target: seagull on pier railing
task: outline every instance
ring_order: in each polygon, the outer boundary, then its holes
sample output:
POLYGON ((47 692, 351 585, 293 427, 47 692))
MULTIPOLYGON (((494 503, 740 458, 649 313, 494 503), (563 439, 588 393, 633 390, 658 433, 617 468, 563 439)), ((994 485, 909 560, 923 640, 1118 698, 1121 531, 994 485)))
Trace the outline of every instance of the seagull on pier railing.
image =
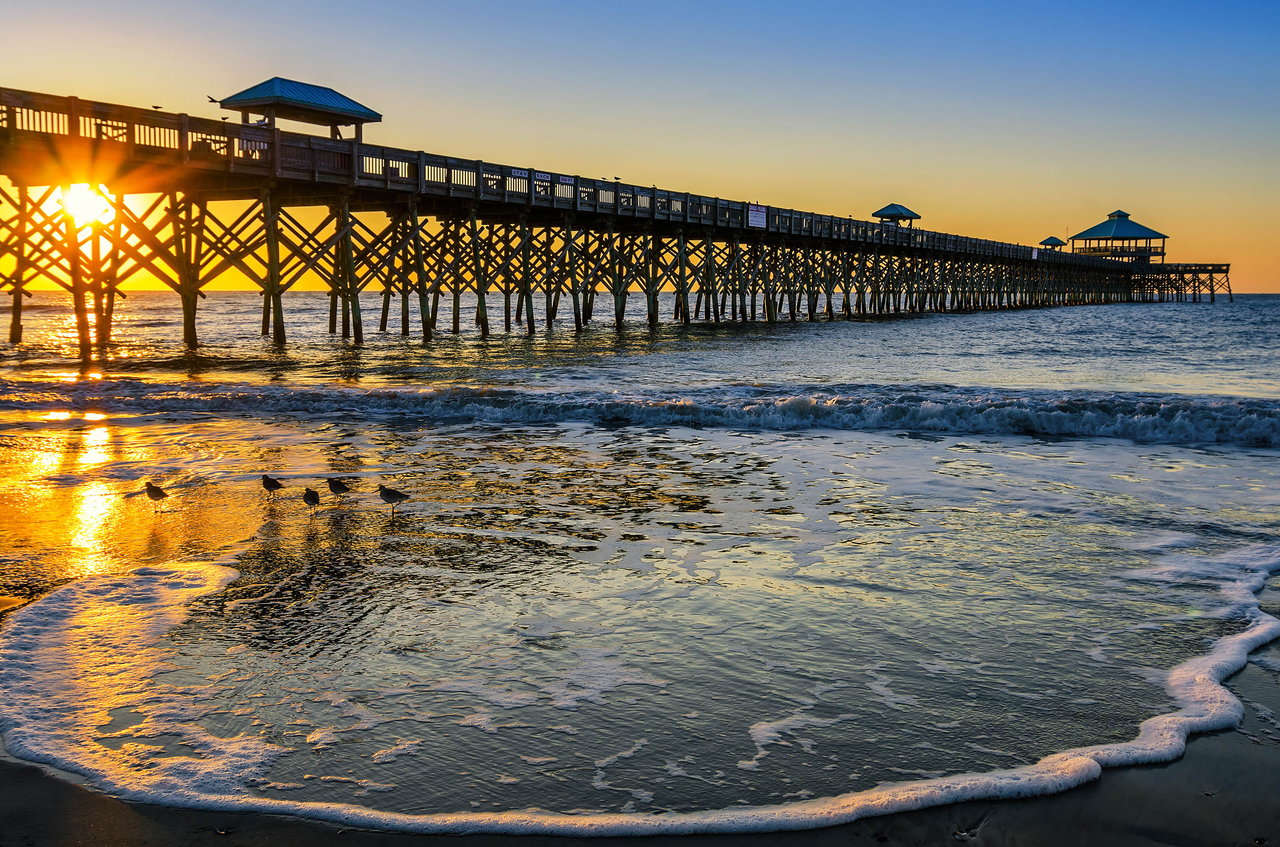
POLYGON ((146 494, 150 500, 157 504, 155 509, 159 511, 159 502, 169 496, 165 490, 149 481, 145 481, 144 485, 146 494))
POLYGON ((320 494, 315 490, 308 487, 304 487, 303 498, 304 503, 310 507, 312 514, 314 514, 315 508, 320 504, 320 494))
POLYGON ((326 483, 331 493, 338 495, 342 495, 351 491, 350 487, 337 478, 327 478, 326 483))
POLYGON ((261 483, 263 487, 268 493, 272 494, 285 486, 283 482, 277 479, 264 474, 261 477, 261 483))
POLYGON ((394 509, 396 505, 410 499, 409 495, 400 491, 389 488, 381 483, 378 487, 378 493, 383 502, 390 504, 392 513, 394 514, 394 509))

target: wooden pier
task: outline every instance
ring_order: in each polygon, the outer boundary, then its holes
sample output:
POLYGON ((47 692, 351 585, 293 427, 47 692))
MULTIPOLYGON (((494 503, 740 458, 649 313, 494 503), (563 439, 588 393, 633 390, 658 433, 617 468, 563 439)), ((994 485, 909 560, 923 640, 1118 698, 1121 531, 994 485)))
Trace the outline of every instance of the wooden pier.
POLYGON ((12 187, 0 186, 0 289, 11 296, 10 342, 22 341, 22 302, 35 280, 52 281, 70 293, 84 359, 109 342, 112 313, 124 282, 149 275, 175 291, 182 304, 184 341, 197 346, 197 310, 207 284, 235 272, 262 291, 262 333, 285 342, 285 294, 304 279, 322 279, 330 294, 330 331, 361 344, 366 333, 361 293, 378 293, 382 331, 396 313, 399 333, 431 339, 445 304, 451 332, 461 331, 462 298, 475 303, 473 319, 481 334, 564 325, 578 329, 603 316, 621 329, 629 298, 643 298, 647 321, 711 322, 829 320, 904 313, 1207 298, 1230 291, 1227 265, 1148 265, 807 212, 394 148, 255 125, 0 88, 0 173, 12 187), (661 315, 659 294, 675 305, 661 315))

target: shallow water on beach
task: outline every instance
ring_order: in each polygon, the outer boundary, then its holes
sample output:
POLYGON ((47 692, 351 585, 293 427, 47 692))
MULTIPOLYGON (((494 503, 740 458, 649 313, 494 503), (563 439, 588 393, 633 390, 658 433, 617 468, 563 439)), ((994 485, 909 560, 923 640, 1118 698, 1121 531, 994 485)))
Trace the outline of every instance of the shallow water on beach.
MULTIPOLYGON (((127 300, 117 355, 94 376, 77 375, 50 337, 64 314, 35 310, 25 351, 3 351, 0 508, 0 593, 27 598, 63 589, 10 615, 0 639, 0 718, 11 753, 80 773, 111 793, 170 804, 267 809, 404 829, 433 814, 440 829, 539 829, 538 809, 561 814, 546 830, 617 832, 658 813, 695 813, 699 830, 761 826, 752 810, 778 806, 769 827, 860 814, 902 786, 1030 766, 1054 752, 1132 740, 1144 720, 1188 706, 1169 671, 1267 625, 1250 592, 1280 560, 1278 297, 1240 297, 1236 303, 1092 307, 825 325, 608 331, 492 340, 445 336, 431 346, 375 334, 360 351, 323 334, 323 298, 300 298, 287 353, 258 338, 253 295, 211 294, 202 326, 210 348, 188 358, 172 343, 171 302, 140 293, 127 300), (160 512, 136 493, 147 478, 171 490, 160 512), (393 514, 375 496, 380 482, 413 496, 393 514), (342 477, 355 491, 339 499, 322 488, 324 477, 342 477), (299 500, 303 485, 325 492, 314 515, 299 500), (288 484, 271 498, 257 482, 264 471, 288 484)), ((1061 788, 1066 769, 987 791, 1010 794, 1061 788)), ((927 802, 961 798, 975 786, 960 779, 927 802)))

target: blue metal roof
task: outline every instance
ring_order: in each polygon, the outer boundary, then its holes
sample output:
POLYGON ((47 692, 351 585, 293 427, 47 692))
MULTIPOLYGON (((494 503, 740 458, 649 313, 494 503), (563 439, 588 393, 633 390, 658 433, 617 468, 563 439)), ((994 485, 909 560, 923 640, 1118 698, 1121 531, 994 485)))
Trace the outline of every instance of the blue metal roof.
POLYGON ((1107 220, 1071 237, 1071 241, 1087 239, 1112 239, 1121 240, 1144 239, 1163 239, 1169 237, 1163 234, 1131 220, 1127 212, 1118 210, 1111 213, 1107 220))
POLYGON ((920 215, 899 204, 892 203, 873 213, 873 217, 888 219, 920 219, 920 215))
POLYGON ((1049 236, 1038 243, 1042 246, 1055 247, 1065 246, 1067 242, 1055 236, 1049 236))
POLYGON ((220 101, 219 105, 226 109, 259 113, 264 106, 275 106, 282 117, 321 123, 332 123, 332 118, 346 118, 345 123, 380 122, 383 116, 330 88, 282 78, 274 77, 220 101))

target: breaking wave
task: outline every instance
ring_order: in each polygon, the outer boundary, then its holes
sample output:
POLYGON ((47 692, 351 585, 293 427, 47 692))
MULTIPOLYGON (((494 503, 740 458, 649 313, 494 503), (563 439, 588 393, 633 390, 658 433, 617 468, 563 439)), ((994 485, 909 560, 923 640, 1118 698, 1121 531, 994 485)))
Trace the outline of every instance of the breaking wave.
POLYGON ((1190 444, 1212 443, 1249 447, 1280 447, 1280 400, 1254 398, 1042 390, 1014 390, 931 385, 734 385, 718 388, 644 390, 621 392, 462 387, 361 389, 342 386, 306 387, 148 382, 137 380, 67 383, 0 380, 0 407, 17 410, 68 409, 135 414, 305 415, 309 418, 389 417, 425 424, 548 424, 575 422, 614 426, 679 426, 765 430, 900 430, 937 433, 1121 438, 1143 443, 1190 444))

